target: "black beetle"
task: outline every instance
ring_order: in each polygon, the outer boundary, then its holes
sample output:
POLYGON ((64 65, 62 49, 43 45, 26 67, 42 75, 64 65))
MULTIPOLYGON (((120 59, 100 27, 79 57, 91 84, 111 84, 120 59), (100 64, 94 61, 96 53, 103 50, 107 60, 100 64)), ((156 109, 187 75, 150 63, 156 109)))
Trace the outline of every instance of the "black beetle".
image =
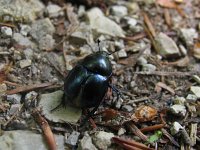
MULTIPOLYGON (((112 75, 112 66, 108 56, 111 55, 107 52, 103 51, 98 50, 100 51, 94 53, 87 56, 82 60, 70 71, 65 79, 64 86, 64 93, 61 105, 64 106, 69 105, 74 107, 83 108, 90 108, 94 107, 94 108, 90 113, 89 111, 88 117, 94 114, 94 113, 97 109, 101 103, 105 96, 109 87, 116 92, 117 92, 117 96, 120 94, 118 90, 109 83, 112 75)), ((52 111, 56 109, 59 106, 55 107, 52 111)))

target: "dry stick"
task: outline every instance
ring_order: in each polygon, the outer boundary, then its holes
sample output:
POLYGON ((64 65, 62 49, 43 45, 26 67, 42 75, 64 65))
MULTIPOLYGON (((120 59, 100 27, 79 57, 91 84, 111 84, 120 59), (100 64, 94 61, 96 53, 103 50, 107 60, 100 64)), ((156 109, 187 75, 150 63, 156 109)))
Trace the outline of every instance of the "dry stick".
POLYGON ((144 20, 144 21, 146 25, 149 30, 150 34, 154 37, 156 36, 156 33, 154 28, 148 16, 145 12, 142 13, 144 20))
POLYGON ((131 147, 134 148, 132 147, 138 148, 144 150, 152 150, 154 149, 150 148, 143 144, 135 141, 133 140, 125 139, 117 137, 113 137, 112 140, 116 143, 120 145, 129 145, 130 149, 131 147))
POLYGON ((156 71, 149 72, 147 71, 143 71, 139 72, 133 72, 134 74, 145 75, 151 75, 166 76, 187 76, 200 75, 200 72, 198 71, 184 72, 178 72, 180 71, 174 72, 170 72, 156 71))
POLYGON ((164 17, 167 25, 170 27, 172 26, 172 22, 169 10, 168 8, 164 8, 164 17))
POLYGON ((126 125, 129 129, 129 130, 139 137, 144 141, 148 141, 148 137, 141 132, 134 124, 133 122, 127 122, 126 125))
POLYGON ((154 131, 162 128, 166 125, 164 124, 158 124, 156 125, 145 127, 139 130, 142 132, 145 132, 154 131))
POLYGON ((42 84, 38 84, 23 86, 17 87, 17 88, 12 90, 6 91, 6 95, 7 94, 9 95, 14 94, 22 92, 25 92, 38 89, 38 88, 42 88, 47 87, 53 85, 53 83, 40 83, 42 84))
POLYGON ((56 144, 54 136, 48 123, 39 113, 40 112, 36 109, 35 108, 32 112, 32 115, 37 123, 39 124, 42 129, 44 136, 48 145, 50 150, 56 150, 57 148, 56 149, 56 144))
POLYGON ((11 116, 9 120, 3 124, 3 126, 7 126, 7 124, 11 122, 15 116, 19 113, 24 105, 23 103, 19 108, 19 109, 15 111, 15 113, 11 116))

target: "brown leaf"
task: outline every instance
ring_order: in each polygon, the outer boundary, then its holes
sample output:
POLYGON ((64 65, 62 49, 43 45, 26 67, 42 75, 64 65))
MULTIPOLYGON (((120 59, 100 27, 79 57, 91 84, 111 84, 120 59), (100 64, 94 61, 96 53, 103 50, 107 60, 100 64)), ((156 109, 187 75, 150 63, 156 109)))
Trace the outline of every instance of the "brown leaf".
POLYGON ((131 117, 133 120, 137 120, 139 122, 144 122, 153 120, 157 115, 157 110, 154 108, 150 106, 147 106, 143 105, 141 106, 138 108, 137 108, 135 112, 131 117))

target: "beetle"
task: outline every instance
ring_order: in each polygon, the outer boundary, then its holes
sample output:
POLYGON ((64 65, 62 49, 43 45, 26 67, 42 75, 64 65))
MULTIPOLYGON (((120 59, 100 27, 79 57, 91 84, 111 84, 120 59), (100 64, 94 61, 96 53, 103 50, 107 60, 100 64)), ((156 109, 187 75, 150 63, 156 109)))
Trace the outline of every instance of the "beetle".
MULTIPOLYGON (((92 111, 88 113, 88 117, 92 116, 98 108, 101 103, 103 100, 107 92, 108 88, 110 88, 117 93, 117 96, 121 94, 119 92, 112 84, 111 86, 110 81, 112 74, 112 66, 109 57, 111 54, 105 51, 100 51, 100 48, 99 51, 93 53, 87 56, 79 62, 77 64, 68 74, 65 79, 64 84, 64 93, 61 104, 59 105, 65 106, 69 105, 70 106, 76 107, 84 109, 93 107, 92 111)), ((52 111, 56 109, 56 108, 60 106, 55 107, 52 111)))

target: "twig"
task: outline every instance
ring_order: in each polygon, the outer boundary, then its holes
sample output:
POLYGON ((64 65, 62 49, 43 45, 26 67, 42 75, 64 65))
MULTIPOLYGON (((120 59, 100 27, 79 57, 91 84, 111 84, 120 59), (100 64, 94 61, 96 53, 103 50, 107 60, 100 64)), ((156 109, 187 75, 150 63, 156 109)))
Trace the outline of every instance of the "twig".
POLYGON ((162 124, 158 124, 156 125, 145 127, 139 130, 142 132, 145 132, 154 131, 162 128, 166 125, 162 124))
POLYGON ((154 149, 150 148, 143 144, 135 141, 133 140, 125 139, 117 137, 113 137, 112 140, 116 143, 120 145, 126 149, 133 150, 152 150, 154 149))
POLYGON ((37 123, 39 124, 43 131, 44 136, 46 140, 46 141, 48 144, 50 150, 56 150, 57 148, 56 149, 56 144, 54 136, 49 125, 47 121, 42 117, 37 109, 35 109, 32 111, 32 115, 37 123))
POLYGON ((178 72, 180 71, 175 72, 171 72, 157 71, 148 72, 146 71, 143 71, 139 72, 133 72, 134 74, 145 75, 150 75, 165 76, 181 76, 179 77, 184 76, 192 76, 196 74, 197 75, 199 75, 200 73, 199 71, 195 71, 185 72, 178 72))
POLYGON ((134 124, 133 122, 127 122, 126 125, 129 129, 129 130, 139 137, 144 141, 148 141, 148 137, 141 132, 134 124))
POLYGON ((19 108, 19 109, 15 111, 15 113, 11 116, 9 120, 3 124, 3 126, 7 126, 7 124, 9 124, 13 119, 21 110, 24 105, 23 103, 19 108))
POLYGON ((146 23, 148 30, 149 28, 149 31, 154 38, 156 35, 155 29, 154 28, 148 16, 144 11, 142 14, 144 19, 145 25, 146 23))
POLYGON ((53 85, 53 83, 40 83, 42 84, 38 84, 23 86, 17 87, 17 88, 12 90, 6 91, 6 95, 7 94, 9 95, 14 94, 22 92, 25 92, 38 89, 41 88, 47 87, 53 85))
POLYGON ((191 126, 191 130, 190 134, 191 142, 193 146, 196 144, 197 130, 197 123, 192 123, 191 126))
POLYGON ((161 130, 163 133, 170 141, 172 143, 178 147, 180 147, 180 146, 170 134, 163 128, 161 130))

